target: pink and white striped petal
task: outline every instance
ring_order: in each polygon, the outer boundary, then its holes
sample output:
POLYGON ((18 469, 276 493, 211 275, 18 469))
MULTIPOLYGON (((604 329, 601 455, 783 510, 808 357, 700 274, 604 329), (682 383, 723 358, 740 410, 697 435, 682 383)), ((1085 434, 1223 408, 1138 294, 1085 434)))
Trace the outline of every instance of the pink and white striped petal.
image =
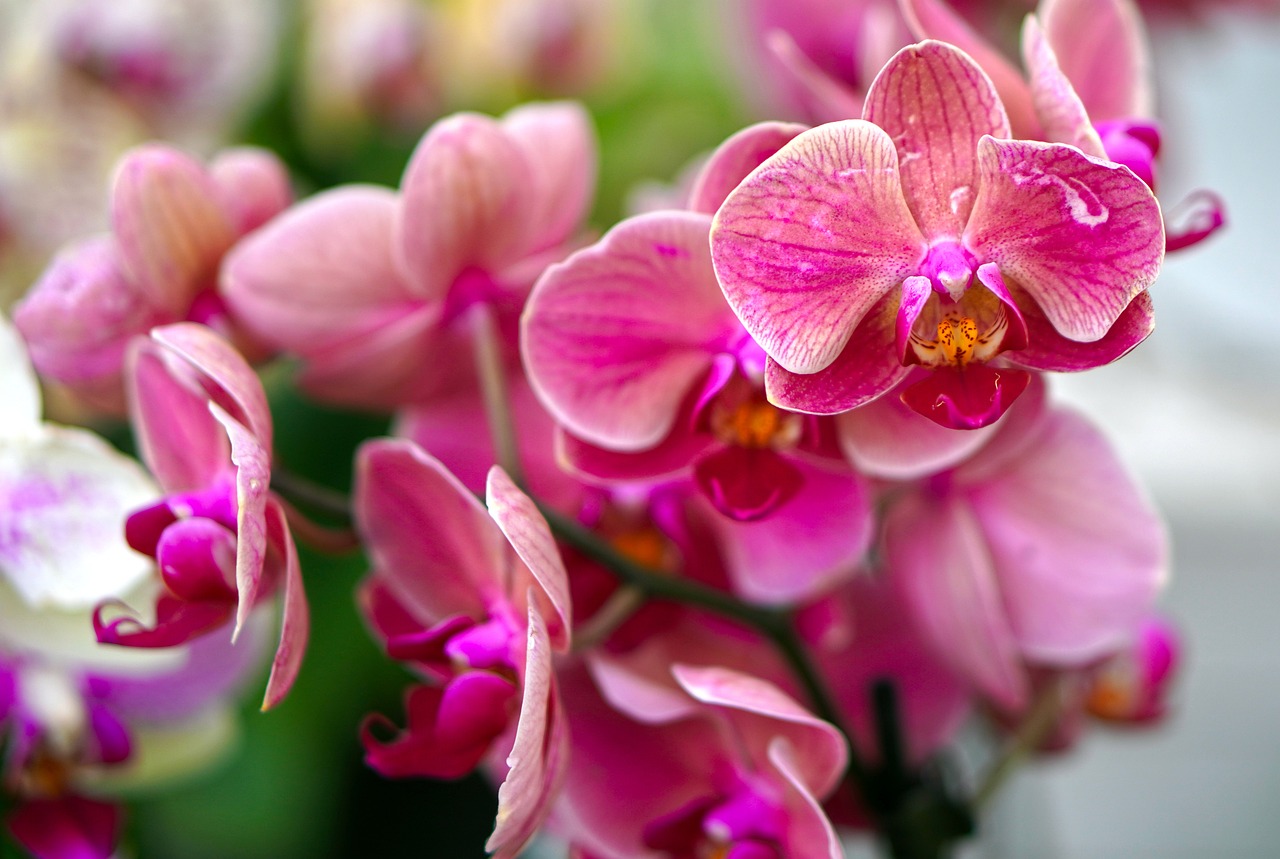
POLYGON ((882 297, 919 266, 926 246, 902 195, 897 154, 890 136, 873 124, 857 119, 822 126, 799 135, 745 179, 723 204, 712 225, 711 245, 716 274, 729 302, 747 330, 771 358, 791 373, 815 373, 834 362, 863 318, 882 297))

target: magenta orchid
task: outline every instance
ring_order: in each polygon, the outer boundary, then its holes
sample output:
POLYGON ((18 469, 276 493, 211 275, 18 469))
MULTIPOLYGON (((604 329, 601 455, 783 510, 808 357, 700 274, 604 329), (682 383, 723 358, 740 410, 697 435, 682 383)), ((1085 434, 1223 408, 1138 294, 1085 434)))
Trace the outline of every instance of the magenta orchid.
POLYGON ((964 53, 939 42, 923 42, 898 53, 870 88, 864 119, 833 123, 802 134, 762 165, 725 201, 712 227, 712 257, 726 296, 748 331, 770 356, 764 379, 771 400, 785 407, 822 414, 844 412, 881 396, 917 364, 931 372, 901 395, 914 410, 945 426, 974 429, 996 421, 1029 383, 1026 369, 1078 370, 1112 361, 1133 348, 1152 328, 1148 288, 1164 260, 1164 233, 1158 205, 1148 187, 1129 170, 1060 144, 1009 140, 1008 120, 990 81, 964 53))
POLYGON ((406 170, 400 193, 374 186, 345 186, 320 194, 300 205, 235 249, 223 276, 226 299, 258 338, 303 359, 300 384, 315 397, 337 404, 386 411, 473 385, 470 308, 486 304, 501 322, 516 315, 530 286, 546 264, 564 256, 589 203, 594 183, 594 143, 585 112, 569 102, 520 107, 499 120, 475 114, 459 114, 440 121, 422 138, 406 170))
POLYGON ((410 663, 430 682, 413 687, 406 695, 407 727, 385 742, 374 728, 389 726, 380 716, 366 722, 363 737, 368 765, 387 776, 429 775, 452 779, 468 773, 487 757, 500 782, 498 818, 487 848, 498 857, 514 857, 543 821, 553 799, 568 748, 552 667, 553 652, 568 651, 571 623, 568 582, 553 540, 535 507, 498 468, 488 474, 487 511, 461 483, 411 441, 390 439, 368 442, 359 453, 355 510, 374 570, 362 589, 365 614, 392 657, 410 663))
POLYGON ((295 678, 306 646, 309 620, 297 556, 282 504, 270 491, 272 425, 261 383, 242 357, 224 340, 204 326, 182 323, 154 329, 149 339, 137 341, 130 357, 130 408, 142 455, 166 497, 128 517, 126 536, 133 549, 156 560, 161 581, 152 623, 130 614, 107 621, 107 606, 100 606, 93 620, 99 641, 131 647, 161 648, 179 645, 233 622, 232 639, 240 633, 254 608, 283 590, 283 626, 263 704, 268 708, 283 700, 295 678))
POLYGON ((886 514, 884 547, 888 569, 926 637, 972 684, 1000 707, 1019 712, 1028 701, 1027 664, 1052 668, 1081 668, 1127 644, 1147 617, 1167 574, 1167 540, 1162 524, 1142 491, 1132 482, 1101 433, 1071 411, 1044 407, 1038 389, 1018 405, 984 449, 956 468, 922 481, 915 491, 897 498, 886 514))
POLYGON ((575 751, 550 826, 586 854, 601 859, 720 856, 754 859, 840 859, 840 842, 818 803, 840 783, 848 753, 839 731, 812 715, 771 683, 724 667, 672 664, 665 679, 637 677, 601 662, 593 671, 600 690, 584 670, 563 672, 564 689, 575 751), (596 772, 610 773, 609 790, 602 790, 596 772))
POLYGON ((273 154, 252 148, 223 151, 207 168, 179 150, 160 144, 150 144, 129 151, 117 167, 111 198, 112 234, 80 240, 63 251, 15 311, 15 323, 30 346, 33 362, 43 377, 62 383, 99 408, 122 412, 124 405, 122 375, 127 341, 155 326, 186 320, 208 324, 254 352, 217 294, 218 270, 224 255, 239 238, 262 225, 289 204, 291 197, 286 169, 273 154))

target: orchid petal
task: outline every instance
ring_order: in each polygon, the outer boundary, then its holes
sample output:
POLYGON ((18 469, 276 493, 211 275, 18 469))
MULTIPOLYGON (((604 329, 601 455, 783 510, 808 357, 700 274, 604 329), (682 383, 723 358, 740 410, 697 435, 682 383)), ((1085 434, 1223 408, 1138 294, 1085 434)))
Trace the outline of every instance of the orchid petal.
POLYGON ((620 453, 600 448, 564 432, 559 433, 556 440, 557 451, 566 469, 575 475, 594 483, 618 483, 659 481, 673 478, 687 473, 696 459, 721 443, 709 433, 675 431, 657 445, 642 452, 620 453))
POLYGON ((1027 680, 1021 669, 1016 639, 1004 616, 997 581, 977 520, 963 504, 957 501, 931 502, 911 496, 890 509, 885 522, 885 548, 891 574, 923 633, 931 640, 936 650, 998 704, 1010 710, 1020 710, 1027 698, 1027 680))
POLYGON ((268 502, 265 512, 267 541, 282 556, 284 587, 281 631, 261 709, 270 709, 284 699, 296 679, 306 647, 310 629, 309 608, 305 597, 300 567, 294 542, 288 527, 285 514, 278 501, 272 498, 268 502))
POLYGON ((191 602, 223 602, 229 604, 235 601, 236 534, 223 525, 201 516, 179 520, 165 529, 156 545, 155 556, 163 582, 170 593, 179 598, 191 602))
POLYGON ((925 419, 896 396, 887 395, 837 417, 842 450, 859 471, 869 476, 895 480, 919 479, 951 467, 967 458, 984 445, 995 426, 960 432, 945 428, 931 420, 925 419))
POLYGON ((566 101, 522 105, 508 112, 500 121, 501 126, 524 151, 532 170, 524 180, 532 184, 533 211, 530 222, 536 231, 527 240, 526 253, 534 253, 560 244, 568 240, 584 219, 591 205, 596 177, 596 144, 590 117, 580 104, 566 101))
POLYGON ((507 773, 498 790, 498 806, 495 828, 486 844, 486 850, 495 854, 495 859, 514 859, 544 821, 555 799, 566 758, 568 741, 552 668, 551 641, 540 614, 531 603, 528 614, 528 640, 523 681, 523 693, 513 746, 506 759, 507 773))
POLYGON ((924 377, 901 390, 901 400, 918 413, 941 426, 955 430, 973 430, 989 426, 999 419, 1024 391, 1031 381, 1031 373, 1018 369, 993 367, 984 363, 973 363, 963 367, 945 365, 934 368, 924 377))
POLYGON ((270 453, 254 434, 216 405, 210 404, 210 411, 226 432, 231 448, 231 461, 235 468, 236 524, 236 550, 235 577, 238 600, 235 625, 232 637, 234 642, 260 597, 268 544, 266 513, 269 499, 271 474, 270 453))
POLYGON ((985 535, 1014 636, 1030 660, 1079 667, 1126 642, 1147 615, 1167 573, 1167 538, 1158 515, 1102 435, 1079 415, 1059 409, 1035 424, 1033 445, 997 476, 969 490, 974 512, 985 535))
POLYGON ((707 240, 710 218, 696 213, 664 212, 630 218, 611 230, 598 244, 549 269, 531 293, 522 328, 523 355, 532 386, 557 420, 576 436, 608 449, 635 451, 655 446, 670 432, 682 400, 711 363, 712 356, 740 328, 713 275, 707 240))
POLYGON ((838 784, 844 772, 848 754, 846 743, 838 729, 815 716, 771 683, 749 674, 718 666, 701 667, 685 664, 676 664, 671 667, 672 674, 683 689, 698 702, 717 708, 734 726, 738 736, 756 765, 762 765, 775 738, 784 737, 793 750, 798 780, 815 794, 824 795, 838 784))
POLYGON ((1137 295, 1103 337, 1090 343, 1082 343, 1069 339, 1058 333, 1039 308, 1029 297, 1022 300, 1023 317, 1028 329, 1028 345, 1019 351, 1005 353, 1005 358, 1022 366, 1045 371, 1072 372, 1104 365, 1121 358, 1144 340, 1154 329, 1154 310, 1149 290, 1137 295))
POLYGON ((822 126, 799 135, 743 181, 718 211, 711 230, 712 259, 725 296, 751 335, 777 363, 792 373, 815 373, 835 361, 864 317, 893 288, 920 265, 925 243, 903 198, 898 175, 898 158, 891 139, 880 128, 859 119, 822 126))
POLYGON ((208 398, 190 375, 174 376, 165 360, 162 348, 155 340, 139 338, 130 347, 126 379, 132 422, 143 461, 166 492, 201 490, 211 486, 227 470, 230 448, 225 432, 210 412, 208 398))
POLYGON ((804 781, 804 765, 797 751, 785 737, 778 736, 770 741, 767 751, 767 760, 783 778, 788 786, 784 799, 787 827, 783 844, 784 855, 792 859, 843 859, 845 853, 840 839, 818 800, 827 791, 816 791, 804 781))
POLYGON ((374 568, 400 600, 425 626, 456 613, 479 618, 487 614, 484 599, 502 593, 500 577, 509 551, 505 539, 484 508, 441 464, 408 440, 381 439, 364 443, 358 452, 354 504, 356 524, 374 568))
POLYGON ((1089 155, 1105 158, 1107 153, 1086 109, 1069 80, 1060 68, 1052 47, 1048 42, 1038 21, 1034 16, 1027 16, 1022 31, 1022 50, 1030 81, 1033 102, 1042 126, 1045 140, 1073 145, 1089 155))
POLYGON ((662 725, 688 718, 696 712, 697 705, 671 681, 669 652, 651 638, 646 644, 622 657, 616 656, 604 649, 594 649, 587 654, 586 663, 599 694, 617 711, 642 724, 662 725))
POLYGON ((221 151, 210 163, 208 172, 217 188, 220 203, 230 219, 237 234, 241 236, 260 227, 290 206, 293 199, 287 168, 273 152, 253 147, 237 147, 221 151))
POLYGON ((392 190, 370 186, 349 186, 320 193, 294 208, 237 246, 228 256, 222 275, 222 292, 241 324, 263 341, 305 357, 326 347, 366 335, 406 312, 411 305, 411 286, 395 261, 391 235, 399 201, 392 190))
POLYGON ((836 121, 857 117, 862 113, 863 99, 850 88, 832 77, 812 61, 784 29, 775 29, 766 36, 766 46, 776 60, 779 67, 790 80, 793 88, 799 92, 805 113, 820 122, 836 121))
POLYGON ((1151 285, 1159 271, 1164 257, 1164 230, 1158 204, 1147 186, 1127 168, 1092 158, 1066 145, 984 138, 979 145, 980 191, 966 232, 965 241, 976 255, 998 265, 1005 278, 1012 278, 1036 300, 1053 326, 1067 338, 1088 343, 1102 338, 1136 295, 1151 285))
POLYGON ((486 486, 486 504, 490 515, 527 569, 531 580, 516 571, 510 586, 513 604, 517 604, 531 583, 536 581, 537 607, 549 631, 551 645, 559 652, 566 652, 569 646, 572 621, 568 577, 558 549, 547 524, 534 502, 517 487, 500 467, 494 466, 489 471, 486 486))
POLYGON ((974 60, 990 79, 1008 116, 1013 136, 1020 138, 1034 138, 1038 136, 1039 128, 1028 87, 1020 71, 983 37, 977 34, 965 20, 950 6, 941 0, 900 0, 899 5, 910 29, 917 38, 938 40, 954 45, 974 60))
POLYGON ((83 608, 125 592, 148 575, 149 560, 131 551, 122 536, 127 512, 154 499, 157 489, 139 465, 88 431, 48 426, 38 438, 17 443, 7 440, 0 442, 0 572, 30 606, 49 608, 83 608))
POLYGON ((1072 83, 1094 122, 1116 119, 1150 118, 1155 114, 1149 51, 1140 12, 1130 0, 1044 0, 1037 11, 1048 42, 1055 52, 1063 73, 1072 83))
POLYGON ((161 144, 150 144, 132 149, 120 164, 114 180, 111 219, 122 258, 138 290, 146 297, 147 303, 177 319, 183 317, 196 293, 213 282, 222 256, 237 238, 220 204, 217 186, 201 165, 177 149, 161 144))
POLYGON ((402 179, 402 204, 394 236, 420 297, 443 300, 455 278, 469 265, 493 272, 517 260, 527 249, 527 237, 536 202, 529 179, 534 169, 525 151, 497 121, 477 114, 459 113, 437 122, 420 141, 402 179))
POLYGON ((881 127, 895 143, 903 193, 908 206, 926 240, 960 237, 978 192, 978 172, 974 154, 979 140, 985 135, 1009 137, 1009 122, 999 98, 987 75, 966 55, 949 44, 928 41, 902 49, 879 74, 869 89, 863 117, 881 127))
MULTIPOLYGON (((756 168, 799 134, 807 130, 807 126, 794 123, 774 122, 761 122, 744 129, 731 136, 716 149, 698 172, 689 196, 688 210, 714 215, 729 194, 756 168)), ((850 113, 840 118, 852 118, 857 113, 850 113)))
POLYGON ((750 602, 774 605, 791 604, 811 598, 853 575, 872 538, 870 495, 864 480, 850 471, 829 471, 798 460, 791 460, 804 481, 797 493, 770 516, 751 522, 736 522, 719 515, 707 516, 709 527, 717 534, 734 591, 750 602))
POLYGON ((908 369, 900 364, 895 354, 898 296, 890 293, 869 311, 855 330, 846 347, 827 368, 816 373, 801 375, 789 372, 771 358, 766 365, 765 386, 769 401, 782 408, 813 414, 837 414, 865 405, 888 391, 907 374, 908 369))
POLYGON ((114 856, 122 825, 122 813, 118 805, 69 794, 55 799, 29 799, 21 802, 8 820, 9 829, 16 841, 38 859, 110 859, 114 856))
POLYGON ((117 601, 101 604, 96 608, 92 619, 94 632, 99 643, 119 645, 134 648, 171 648, 184 644, 226 624, 233 614, 233 607, 227 602, 191 602, 163 593, 155 603, 155 623, 149 628, 137 617, 128 614, 104 621, 105 609, 109 607, 126 608, 117 601))
POLYGON ((791 500, 802 487, 805 480, 800 471, 785 458, 769 448, 753 448, 728 445, 709 451, 694 463, 693 476, 704 496, 722 515, 736 522, 752 522, 768 517, 791 500))

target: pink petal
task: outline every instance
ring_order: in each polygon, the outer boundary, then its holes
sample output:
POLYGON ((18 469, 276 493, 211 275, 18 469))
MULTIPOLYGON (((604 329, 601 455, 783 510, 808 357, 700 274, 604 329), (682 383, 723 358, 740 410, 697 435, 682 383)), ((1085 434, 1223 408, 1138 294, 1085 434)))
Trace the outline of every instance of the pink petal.
POLYGON ((233 640, 237 637, 259 600, 268 543, 268 524, 266 519, 271 474, 270 453, 250 431, 216 405, 209 407, 226 432, 231 445, 231 460, 236 470, 236 586, 238 601, 233 640))
POLYGON ((502 593, 501 577, 509 550, 503 536, 479 501, 434 459, 408 440, 381 439, 364 443, 358 451, 354 503, 356 523, 372 565, 404 605, 426 625, 457 613, 479 618, 487 614, 485 598, 502 593))
POLYGON ((467 267, 474 266, 492 273, 516 261, 528 249, 528 236, 540 204, 528 179, 535 171, 524 148, 492 118, 468 113, 452 115, 436 123, 418 144, 401 183, 402 205, 394 238, 420 296, 443 299, 455 278, 467 267))
POLYGON ((264 390, 258 376, 241 355, 225 340, 211 329, 195 323, 180 323, 151 330, 151 339, 161 347, 161 354, 171 365, 173 372, 194 372, 212 402, 226 411, 253 434, 262 448, 269 452, 272 444, 272 421, 264 390))
POLYGON ((721 446, 711 433, 677 431, 655 446, 644 451, 632 453, 620 453, 597 447, 564 432, 557 437, 557 448, 567 470, 585 480, 595 483, 613 483, 646 482, 670 479, 687 473, 696 459, 711 448, 721 446))
POLYGON ((885 525, 885 551, 892 577, 910 608, 922 633, 929 638, 940 656, 944 657, 1001 707, 1017 711, 1024 705, 1028 683, 1021 668, 1017 642, 1005 616, 998 584, 977 519, 960 501, 931 502, 915 495, 899 501, 887 514, 885 525))
POLYGON ((973 363, 963 367, 943 366, 933 368, 927 375, 902 389, 900 398, 916 412, 943 427, 955 430, 973 430, 993 425, 1026 389, 1031 380, 1031 373, 1017 369, 996 367, 983 363, 973 363))
POLYGON ((185 154, 164 144, 148 144, 131 150, 117 168, 112 195, 112 224, 124 263, 148 304, 176 318, 184 317, 195 294, 215 280, 220 259, 237 237, 220 203, 218 188, 202 166, 185 154))
POLYGON ((883 129, 896 145, 903 195, 926 239, 960 238, 979 188, 974 152, 982 136, 1009 137, 1009 123, 996 91, 983 71, 964 53, 942 42, 925 42, 901 50, 879 74, 869 89, 863 116, 883 129))
POLYGON ((548 628, 551 646, 561 653, 568 650, 572 621, 568 577, 558 549, 545 520, 532 500, 517 487, 500 467, 495 466, 489 470, 486 488, 486 504, 490 515, 528 570, 533 582, 515 570, 510 586, 513 604, 518 604, 526 589, 536 581, 537 608, 548 628))
POLYGON ((217 187, 220 201, 236 233, 241 236, 258 228, 288 208, 294 201, 287 168, 273 152, 252 147, 237 147, 220 152, 210 163, 208 172, 217 187))
POLYGON ((654 446, 671 431, 679 406, 697 380, 706 372, 715 353, 726 348, 739 326, 713 275, 707 241, 710 218, 696 213, 664 212, 630 218, 610 231, 600 242, 547 271, 531 294, 522 325, 522 350, 532 386, 554 417, 576 436, 613 450, 636 451, 654 446))
POLYGON ((716 532, 735 591, 748 601, 765 604, 788 604, 806 600, 852 576, 870 543, 873 527, 868 486, 852 471, 821 469, 799 459, 791 460, 804 481, 798 492, 769 517, 751 522, 735 522, 715 512, 706 517, 709 527, 716 532))
POLYGON ((192 602, 221 601, 228 603, 234 602, 236 537, 233 531, 210 519, 196 517, 177 521, 164 530, 157 544, 155 555, 160 574, 168 590, 181 599, 192 602))
POLYGON ((1028 344, 1025 348, 1003 355, 1009 361, 1038 370, 1068 372, 1088 369, 1109 363, 1125 355, 1145 339, 1154 329, 1154 310, 1149 290, 1137 295, 1103 337, 1090 343, 1082 343, 1066 338, 1057 331, 1034 302, 1024 295, 1020 300, 1024 318, 1028 331, 1028 344))
POLYGON ((1164 230, 1158 204, 1147 186, 1128 169, 1084 155, 1076 149, 1058 144, 985 139, 979 144, 980 190, 965 236, 966 245, 979 257, 998 264, 1006 280, 1011 278, 1035 299, 1055 328, 1069 339, 1087 342, 1100 340, 1136 295, 1152 284, 1164 257, 1164 230))
POLYGON ((30 799, 20 802, 7 821, 9 830, 20 845, 38 859, 111 859, 120 837, 123 820, 121 808, 116 805, 69 794, 56 799, 30 799))
POLYGON ((731 445, 709 450, 695 462, 693 476, 703 495, 720 514, 734 521, 746 523, 768 517, 790 501, 803 486, 805 478, 790 461, 769 448, 749 448, 731 445))
POLYGON ((905 376, 909 370, 899 363, 895 350, 898 296, 890 292, 869 311, 855 330, 846 347, 826 369, 807 375, 790 373, 771 358, 766 366, 765 384, 770 402, 787 409, 814 414, 837 414, 862 406, 887 392, 905 376))
POLYGON ((1035 109, 1042 126, 1045 140, 1073 145, 1089 155, 1106 158, 1107 153, 1087 111, 1068 78, 1064 75, 1036 17, 1027 16, 1022 31, 1022 47, 1035 109))
POLYGON ((211 486, 228 468, 230 448, 226 433, 210 412, 208 396, 190 375, 173 375, 158 341, 148 338, 135 340, 130 350, 126 379, 131 418, 142 458, 165 492, 200 490, 211 486))
POLYGON ((788 788, 784 795, 787 823, 787 827, 783 844, 784 855, 792 859, 844 859, 843 844, 814 793, 821 797, 825 792, 814 791, 805 783, 803 762, 799 760, 797 750, 783 737, 777 737, 770 741, 767 752, 768 761, 783 778, 788 788))
POLYGON ((973 508, 988 543, 1013 633, 1029 659, 1056 665, 1080 666, 1127 642, 1147 615, 1167 573, 1167 540, 1161 520, 1140 487, 1135 484, 1105 438, 1081 417, 1064 409, 1049 413, 1032 429, 1033 437, 1017 462, 1003 468, 995 478, 971 490, 973 508))
POLYGON ((284 513, 277 500, 269 499, 266 511, 267 540, 275 551, 283 555, 284 592, 280 639, 273 659, 271 673, 264 696, 263 709, 270 709, 282 701, 292 687, 298 673, 306 648, 310 630, 309 609, 305 596, 301 572, 296 550, 284 513))
POLYGON ((107 235, 76 242, 61 252, 14 310, 14 323, 26 341, 32 364, 41 375, 78 388, 88 384, 110 387, 112 393, 104 404, 116 412, 124 406, 121 376, 128 339, 170 319, 163 311, 147 303, 146 296, 136 287, 123 268, 116 242, 107 235))
POLYGON ((823 126, 801 134, 748 177, 726 200, 712 225, 712 258, 726 297, 751 335, 775 361, 792 373, 814 373, 835 361, 862 319, 885 294, 915 270, 923 258, 924 242, 902 196, 894 144, 884 132, 867 122, 852 120, 823 126))
POLYGON ((392 237, 398 202, 393 191, 370 186, 347 186, 313 196, 238 245, 228 257, 222 276, 222 292, 239 321, 257 337, 274 346, 305 357, 354 338, 366 337, 414 307, 410 285, 394 258, 392 237))
POLYGON ((507 113, 501 120, 501 126, 524 152, 532 171, 524 180, 532 184, 533 211, 530 217, 534 230, 530 235, 526 252, 531 253, 559 245, 572 237, 583 221, 592 204, 597 170, 597 147, 590 117, 580 104, 566 101, 522 105, 507 113))
POLYGON ((495 828, 486 844, 486 849, 501 859, 513 859, 542 824, 555 801, 566 758, 568 741, 552 669, 551 643, 540 615, 531 604, 528 616, 529 634, 521 705, 514 742, 506 761, 508 771, 498 791, 498 807, 495 828))
POLYGON ((924 418, 891 393, 837 417, 842 449, 851 462, 862 472, 870 476, 896 480, 913 480, 942 471, 966 459, 983 445, 994 430, 994 426, 965 432, 956 432, 924 418))
POLYGON ((1140 12, 1129 0, 1042 0, 1038 13, 1047 39, 1056 54, 1063 73, 1072 83, 1094 122, 1125 118, 1147 118, 1155 115, 1149 52, 1140 12))
POLYGON ((942 0, 903 0, 899 4, 910 29, 919 39, 935 39, 954 45, 974 60, 991 80, 1007 113, 1013 135, 1019 138, 1037 138, 1039 130, 1028 87, 1020 70, 1006 59, 990 42, 976 33, 964 19, 942 0))
POLYGON ((789 79, 787 88, 795 91, 805 113, 821 123, 858 117, 861 113, 863 104, 860 95, 842 82, 832 77, 810 59, 785 30, 777 29, 768 34, 766 44, 780 68, 789 79))
POLYGON ((683 689, 698 702, 717 708, 730 722, 750 761, 759 766, 765 762, 769 748, 777 737, 785 738, 794 753, 797 780, 815 794, 824 795, 839 783, 848 760, 845 739, 835 727, 815 716, 771 683, 751 675, 722 667, 701 667, 685 664, 676 664, 671 667, 672 674, 683 689))
MULTIPOLYGON (((690 193, 688 210, 714 215, 728 195, 749 174, 796 136, 808 128, 804 125, 780 122, 761 122, 735 133, 716 149, 698 173, 690 193)), ((840 118, 851 118, 857 115, 856 111, 840 118)))

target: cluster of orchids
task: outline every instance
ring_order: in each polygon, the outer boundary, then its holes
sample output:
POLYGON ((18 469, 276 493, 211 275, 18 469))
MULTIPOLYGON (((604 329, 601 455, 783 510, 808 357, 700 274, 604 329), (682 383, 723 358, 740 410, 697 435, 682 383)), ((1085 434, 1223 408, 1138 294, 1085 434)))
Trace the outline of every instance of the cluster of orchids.
POLYGON ((939 857, 978 827, 978 816, 1017 754, 1070 746, 1092 720, 1150 724, 1163 715, 1179 642, 1154 605, 1169 571, 1162 519, 1097 428, 1051 398, 1049 373, 1084 371, 1122 358, 1154 330, 1152 290, 1167 253, 1198 243, 1223 224, 1221 204, 1207 191, 1163 208, 1155 193, 1160 140, 1140 15, 1127 0, 1046 0, 1024 20, 1019 66, 938 0, 907 0, 864 26, 861 76, 836 77, 780 30, 769 44, 779 74, 817 125, 765 120, 730 136, 649 208, 595 235, 584 224, 595 195, 597 148, 590 114, 574 101, 526 103, 497 118, 468 111, 440 118, 420 138, 398 188, 347 183, 296 200, 286 164, 266 149, 230 148, 205 161, 163 142, 132 147, 115 166, 107 232, 71 242, 50 262, 0 330, 0 734, 8 833, 37 859, 107 859, 121 850, 122 790, 204 766, 226 735, 236 698, 270 660, 263 709, 287 699, 313 630, 295 538, 318 552, 361 550, 369 566, 353 602, 384 654, 407 669, 402 713, 374 713, 352 729, 371 768, 384 777, 454 779, 481 769, 497 787, 496 823, 485 850, 510 859, 543 834, 578 859, 840 859, 847 831, 874 831, 893 857, 939 857), (329 407, 392 416, 391 435, 359 445, 350 500, 273 464, 273 419, 258 368, 283 358, 303 396, 329 407), (140 463, 86 430, 41 421, 40 382, 98 416, 127 417, 140 463), (948 754, 962 726, 981 716, 990 728, 992 766, 968 773, 948 754))

